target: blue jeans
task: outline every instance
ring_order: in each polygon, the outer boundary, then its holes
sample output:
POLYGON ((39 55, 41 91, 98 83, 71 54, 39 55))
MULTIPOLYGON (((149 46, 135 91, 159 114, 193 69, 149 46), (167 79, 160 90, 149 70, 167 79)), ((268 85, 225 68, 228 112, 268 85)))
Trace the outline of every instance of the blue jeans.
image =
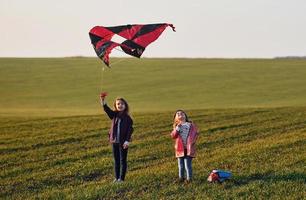
POLYGON ((183 156, 185 157, 179 157, 178 160, 179 176, 179 178, 184 178, 184 173, 186 169, 186 178, 187 180, 191 180, 192 178, 192 157, 188 156, 183 156))
POLYGON ((115 175, 116 179, 120 179, 123 181, 124 181, 127 169, 127 157, 128 149, 123 149, 122 145, 121 145, 118 143, 114 143, 112 146, 113 154, 114 158, 114 162, 115 166, 114 165, 115 175))

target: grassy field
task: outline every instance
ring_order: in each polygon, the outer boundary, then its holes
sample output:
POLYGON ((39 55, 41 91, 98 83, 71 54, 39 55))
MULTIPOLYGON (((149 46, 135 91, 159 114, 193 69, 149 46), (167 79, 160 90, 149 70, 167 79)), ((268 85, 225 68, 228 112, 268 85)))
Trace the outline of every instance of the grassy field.
POLYGON ((234 59, 230 60, 214 59, 123 59, 112 60, 113 65, 112 69, 105 69, 102 77, 102 63, 96 58, 23 59, 3 58, 0 61, 0 110, 0 115, 22 115, 51 116, 100 114, 98 96, 102 89, 109 92, 111 100, 118 96, 124 96, 130 103, 133 111, 138 112, 174 110, 179 107, 186 109, 261 107, 306 106, 306 60, 290 60, 234 59))
POLYGON ((0 91, 2 95, 0 102, 0 199, 189 199, 304 199, 306 195, 306 69, 306 61, 301 60, 195 59, 114 59, 113 69, 105 69, 103 84, 101 80, 101 65, 95 58, 22 59, 0 58, 0 91), (126 182, 119 184, 112 184, 113 176, 113 163, 111 149, 106 137, 110 122, 99 108, 98 95, 101 90, 110 91, 109 101, 118 96, 122 96, 129 100, 135 125, 132 143, 129 150, 126 182), (190 117, 200 127, 200 135, 197 144, 197 157, 193 160, 194 181, 189 185, 177 183, 177 162, 174 156, 173 142, 170 135, 173 112, 178 108, 186 109, 190 117), (230 171, 234 174, 231 180, 222 184, 209 184, 206 179, 210 171, 217 168, 230 171))
POLYGON ((103 115, 31 119, 1 118, 1 199, 47 198, 56 199, 115 199, 179 199, 304 199, 306 189, 305 159, 306 131, 306 108, 282 108, 270 109, 248 109, 204 110, 189 111, 191 117, 201 130, 199 139, 197 143, 197 158, 193 160, 194 181, 191 185, 177 184, 177 162, 174 157, 173 142, 169 135, 171 123, 172 112, 138 114, 134 116, 135 123, 135 131, 132 144, 129 150, 128 165, 129 170, 124 184, 112 184, 113 176, 113 164, 111 150, 107 140, 107 130, 110 122, 103 115), (233 179, 221 185, 207 183, 206 179, 210 171, 216 168, 227 170, 233 172, 233 179))

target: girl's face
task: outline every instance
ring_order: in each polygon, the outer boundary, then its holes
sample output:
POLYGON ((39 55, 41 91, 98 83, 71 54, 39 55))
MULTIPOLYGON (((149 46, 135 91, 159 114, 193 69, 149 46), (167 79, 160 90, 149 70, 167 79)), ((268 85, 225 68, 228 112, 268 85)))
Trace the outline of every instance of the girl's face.
POLYGON ((180 111, 177 112, 175 117, 176 121, 185 122, 186 120, 186 116, 184 112, 180 111))
POLYGON ((126 106, 124 102, 120 100, 116 100, 116 103, 115 103, 117 111, 119 111, 120 112, 125 110, 126 108, 126 106))

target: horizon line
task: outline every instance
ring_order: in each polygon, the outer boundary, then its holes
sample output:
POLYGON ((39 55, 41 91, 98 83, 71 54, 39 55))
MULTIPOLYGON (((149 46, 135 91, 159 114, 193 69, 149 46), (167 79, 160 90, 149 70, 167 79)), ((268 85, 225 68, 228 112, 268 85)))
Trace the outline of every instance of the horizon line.
MULTIPOLYGON (((151 57, 143 56, 145 57, 141 57, 141 59, 306 59, 306 56, 284 56, 266 57, 178 57, 172 56, 174 57, 151 57)), ((7 58, 18 58, 23 59, 30 58, 28 59, 39 58, 83 58, 97 58, 97 56, 87 56, 78 55, 74 56, 30 56, 0 56, 0 59, 7 58)), ((130 59, 128 58, 134 59, 134 57, 126 56, 115 56, 110 58, 121 58, 130 59)))

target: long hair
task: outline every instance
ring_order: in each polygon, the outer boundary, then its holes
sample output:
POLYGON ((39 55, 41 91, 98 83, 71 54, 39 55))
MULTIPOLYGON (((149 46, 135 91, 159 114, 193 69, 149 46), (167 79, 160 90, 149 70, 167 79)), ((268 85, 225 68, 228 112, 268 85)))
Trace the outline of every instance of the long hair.
POLYGON ((116 101, 120 101, 119 100, 123 102, 125 105, 125 110, 122 112, 125 114, 129 114, 129 106, 127 102, 124 98, 121 97, 117 97, 114 102, 113 104, 115 111, 118 111, 116 107, 116 101))
POLYGON ((186 122, 192 122, 190 121, 189 120, 187 115, 183 110, 179 109, 180 110, 176 110, 175 114, 174 112, 173 121, 173 126, 174 130, 175 128, 178 124, 178 123, 175 118, 176 118, 177 111, 178 113, 179 111, 183 113, 184 113, 186 122))

